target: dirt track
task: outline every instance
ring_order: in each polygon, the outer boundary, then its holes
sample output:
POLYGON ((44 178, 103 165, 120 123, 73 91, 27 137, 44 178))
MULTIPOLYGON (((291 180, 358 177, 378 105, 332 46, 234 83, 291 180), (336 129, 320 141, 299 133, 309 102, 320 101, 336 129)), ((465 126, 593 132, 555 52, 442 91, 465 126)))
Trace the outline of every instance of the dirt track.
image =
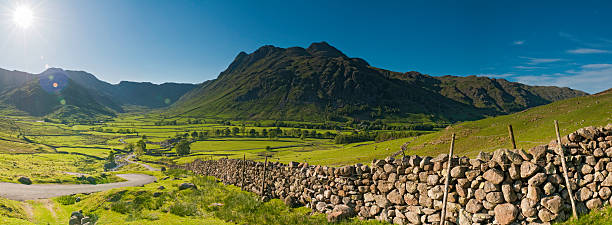
POLYGON ((21 201, 26 200, 43 199, 60 196, 82 193, 89 193, 103 191, 115 188, 137 186, 139 186, 154 182, 156 178, 150 175, 138 174, 118 174, 118 176, 127 180, 126 182, 111 183, 94 185, 84 184, 38 184, 28 185, 12 183, 0 183, 0 197, 21 201))

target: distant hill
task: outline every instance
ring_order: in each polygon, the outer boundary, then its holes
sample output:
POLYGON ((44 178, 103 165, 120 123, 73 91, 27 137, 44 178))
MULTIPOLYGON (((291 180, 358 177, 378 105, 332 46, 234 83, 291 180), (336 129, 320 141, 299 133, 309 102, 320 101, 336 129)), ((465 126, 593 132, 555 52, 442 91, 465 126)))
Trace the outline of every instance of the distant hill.
POLYGON ((4 103, 12 106, 33 116, 44 116, 52 114, 60 118, 65 119, 94 118, 100 116, 114 116, 116 112, 120 112, 122 108, 107 97, 96 92, 91 92, 77 83, 69 79, 64 73, 53 71, 47 71, 27 81, 19 87, 8 90, 0 96, 0 100, 4 103))
POLYGON ((113 116, 119 112, 123 112, 123 106, 134 105, 155 108, 166 107, 179 99, 183 95, 197 86, 193 84, 179 84, 173 83, 155 84, 123 81, 114 85, 97 79, 94 75, 81 71, 73 71, 51 68, 40 74, 32 74, 16 71, 0 70, 0 104, 7 108, 14 108, 34 116, 48 116, 64 119, 76 119, 85 120, 95 118, 99 116, 113 116), (53 83, 57 83, 58 87, 53 87, 53 83))
POLYGON ((241 51, 229 67, 215 79, 202 83, 199 87, 184 95, 170 110, 171 114, 185 116, 211 116, 241 119, 321 120, 334 120, 341 121, 351 118, 363 120, 383 119, 388 118, 399 120, 449 122, 471 120, 515 112, 562 99, 586 95, 584 92, 567 88, 530 86, 505 80, 471 76, 465 77, 448 76, 434 77, 415 72, 399 73, 370 66, 365 60, 358 58, 351 58, 325 42, 314 43, 305 49, 300 47, 280 48, 268 45, 262 47, 250 54, 241 51))

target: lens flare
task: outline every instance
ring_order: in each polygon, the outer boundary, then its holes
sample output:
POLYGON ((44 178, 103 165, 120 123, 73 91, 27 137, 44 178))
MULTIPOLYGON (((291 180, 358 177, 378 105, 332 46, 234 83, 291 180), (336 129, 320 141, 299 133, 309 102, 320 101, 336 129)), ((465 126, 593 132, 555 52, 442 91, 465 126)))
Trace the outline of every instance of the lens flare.
POLYGON ((31 26, 33 21, 33 13, 31 9, 27 6, 23 5, 22 6, 18 6, 15 10, 13 14, 13 19, 16 25, 21 28, 25 29, 31 26))

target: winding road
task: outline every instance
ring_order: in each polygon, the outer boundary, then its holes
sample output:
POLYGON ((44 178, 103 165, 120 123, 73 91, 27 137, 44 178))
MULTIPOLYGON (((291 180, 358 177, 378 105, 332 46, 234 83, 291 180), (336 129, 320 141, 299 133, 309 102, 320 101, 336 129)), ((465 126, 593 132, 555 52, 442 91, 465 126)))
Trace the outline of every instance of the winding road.
MULTIPOLYGON (((143 174, 119 174, 115 175, 128 181, 123 182, 111 183, 94 185, 88 184, 37 184, 29 185, 13 183, 6 183, 0 182, 0 197, 21 201, 27 200, 44 199, 60 196, 83 193, 90 193, 103 191, 115 188, 139 186, 151 183, 156 181, 156 177, 143 174)), ((148 165, 129 160, 132 155, 125 158, 125 162, 139 164, 152 171, 159 170, 148 165)))
POLYGON ((11 183, 0 183, 0 197, 21 201, 28 200, 43 199, 60 196, 83 193, 90 193, 108 190, 110 189, 124 187, 140 186, 154 182, 156 178, 152 176, 143 174, 118 174, 117 176, 127 180, 124 182, 101 184, 94 185, 86 184, 36 184, 30 185, 11 183))
POLYGON ((136 164, 140 165, 144 167, 150 171, 160 171, 160 169, 159 168, 155 168, 149 165, 143 163, 137 162, 131 160, 134 156, 134 154, 131 154, 129 155, 123 159, 125 161, 129 163, 136 164))

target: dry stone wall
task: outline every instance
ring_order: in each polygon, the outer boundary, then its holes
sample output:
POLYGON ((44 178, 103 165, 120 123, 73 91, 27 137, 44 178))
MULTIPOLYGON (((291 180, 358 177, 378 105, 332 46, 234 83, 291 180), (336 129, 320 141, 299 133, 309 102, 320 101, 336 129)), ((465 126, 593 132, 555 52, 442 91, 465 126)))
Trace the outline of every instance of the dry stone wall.
MULTIPOLYGON (((426 224, 439 223, 441 211, 448 155, 444 154, 434 157, 409 156, 397 159, 390 157, 383 160, 375 160, 369 165, 359 164, 341 167, 316 166, 294 162, 287 165, 269 161, 267 170, 265 197, 284 199, 286 204, 293 206, 305 205, 316 211, 328 214, 328 219, 335 220, 348 216, 357 216, 362 219, 374 219, 399 224, 426 224)), ((526 152, 519 149, 501 149, 491 153, 480 153, 477 158, 457 157, 452 158, 452 163, 446 219, 452 224, 547 224, 568 219, 571 215, 571 208, 556 140, 547 145, 537 146, 526 152)), ((579 214, 584 213, 612 202, 612 123, 604 127, 587 127, 562 137, 570 181, 579 214)), ((215 161, 196 161, 183 167, 199 174, 214 176, 226 183, 244 187, 248 191, 261 194, 261 188, 264 163, 231 159, 224 159, 215 161)))

